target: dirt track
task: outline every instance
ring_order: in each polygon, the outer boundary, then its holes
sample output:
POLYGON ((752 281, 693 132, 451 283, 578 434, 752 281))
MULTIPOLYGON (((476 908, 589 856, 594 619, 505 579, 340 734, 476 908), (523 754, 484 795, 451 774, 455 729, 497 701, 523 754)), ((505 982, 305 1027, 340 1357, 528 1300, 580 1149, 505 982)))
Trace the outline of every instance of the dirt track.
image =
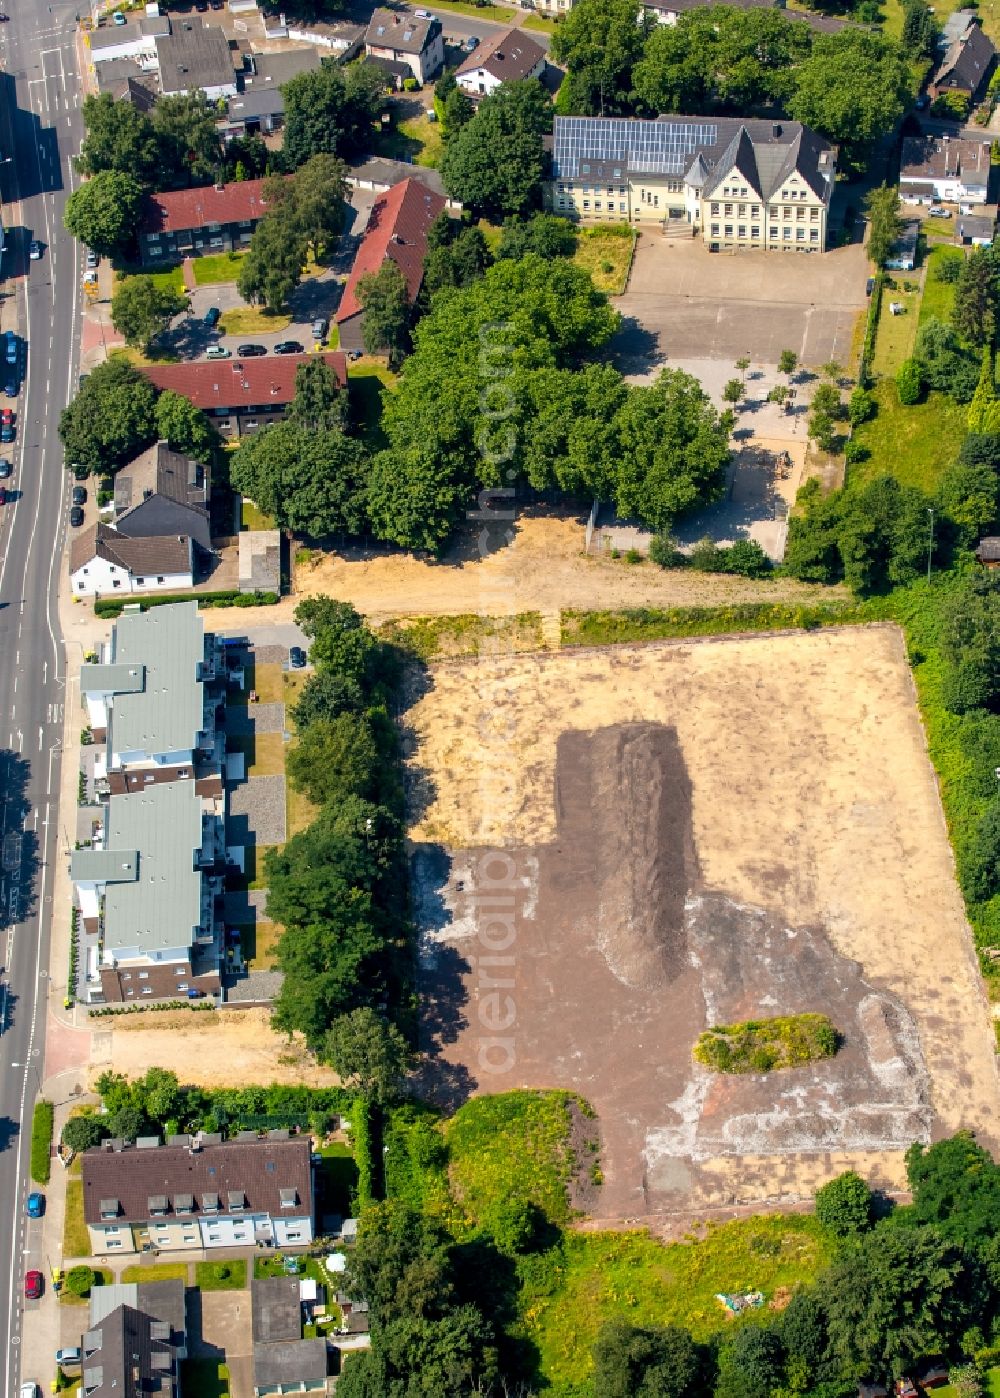
POLYGON ((438 666, 431 690, 410 714, 425 805, 414 826, 424 938, 425 1041, 436 1056, 429 1082, 445 1098, 524 1085, 577 1087, 598 1109, 602 1126, 603 1214, 625 1217, 737 1202, 800 1198, 849 1162, 884 1185, 899 1186, 905 1145, 966 1126, 991 1139, 1000 1097, 991 1021, 977 973, 900 635, 889 627, 619 649, 438 666), (705 1023, 805 1009, 828 1011, 845 1036, 845 1048, 829 1063, 763 1078, 717 1079, 691 1065, 690 1046, 705 1023))

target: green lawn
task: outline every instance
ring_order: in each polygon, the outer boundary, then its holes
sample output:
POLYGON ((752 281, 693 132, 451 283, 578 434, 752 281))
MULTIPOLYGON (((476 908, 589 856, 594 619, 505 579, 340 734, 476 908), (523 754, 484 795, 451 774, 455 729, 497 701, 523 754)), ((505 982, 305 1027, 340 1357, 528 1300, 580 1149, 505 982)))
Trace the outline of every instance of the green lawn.
POLYGON ((637 235, 630 229, 626 236, 617 235, 609 229, 598 228, 581 231, 573 262, 589 271, 597 289, 614 296, 624 293, 631 264, 633 249, 637 235))
POLYGON ((526 16, 522 22, 523 28, 552 33, 555 29, 555 20, 544 15, 531 13, 526 16))
MULTIPOLYGON (((253 1276, 258 1279, 291 1275, 285 1269, 283 1262, 272 1256, 267 1258, 258 1257, 254 1259, 253 1276)), ((299 1271, 293 1275, 312 1278, 324 1285, 329 1285, 329 1279, 320 1261, 312 1257, 298 1257, 299 1271)))
POLYGON ((192 268, 195 282, 199 285, 234 283, 237 279, 244 254, 230 252, 204 256, 192 259, 192 268))
POLYGON ((254 531, 274 529, 275 525, 274 519, 257 508, 256 504, 244 498, 241 507, 241 525, 242 529, 254 531))
POLYGON ((895 382, 884 379, 874 390, 880 408, 875 418, 858 429, 855 436, 872 454, 869 460, 849 468, 848 481, 852 485, 885 473, 894 475, 901 483, 918 487, 932 495, 944 470, 955 461, 966 430, 966 407, 939 393, 930 393, 924 403, 904 408, 899 402, 895 382))
POLYGON ((115 287, 124 276, 140 275, 148 276, 155 286, 159 289, 168 289, 180 293, 184 292, 183 270, 180 264, 160 271, 151 273, 147 269, 137 266, 129 267, 120 273, 116 272, 114 282, 115 287))
POLYGON ((911 355, 917 333, 921 300, 919 274, 915 272, 911 274, 895 274, 896 289, 884 288, 881 304, 872 367, 875 374, 895 376, 904 360, 911 355), (905 309, 902 314, 892 315, 890 303, 901 303, 905 309), (904 290, 904 284, 913 287, 911 291, 904 290))
MULTIPOLYGON (((239 932, 243 959, 252 970, 266 970, 275 968, 275 954, 277 942, 284 930, 277 924, 264 920, 251 924, 242 924, 233 929, 239 932)), ((290 838, 295 831, 289 829, 287 833, 290 838)))
POLYGON ((436 7, 448 12, 462 15, 472 18, 486 20, 505 25, 509 25, 513 23, 516 13, 512 8, 493 4, 482 6, 477 6, 464 0, 442 0, 441 4, 436 7))
POLYGON ((384 364, 377 360, 365 358, 350 364, 348 370, 348 389, 352 417, 360 425, 363 438, 369 450, 378 450, 387 445, 387 440, 381 428, 382 400, 385 393, 396 385, 397 378, 384 364))
POLYGON ((171 1280, 182 1280, 186 1285, 188 1281, 188 1263, 162 1263, 147 1265, 134 1264, 125 1268, 120 1275, 121 1283, 132 1283, 171 1280))
POLYGON ((64 1258, 87 1257, 90 1253, 90 1241, 84 1218, 82 1178, 68 1178, 66 1185, 65 1207, 62 1252, 64 1258))
POLYGON ((521 1307, 523 1333, 539 1347, 542 1372, 554 1398, 590 1394, 591 1350, 601 1323, 616 1316, 637 1324, 681 1324, 702 1341, 727 1326, 727 1314, 714 1295, 759 1290, 770 1300, 778 1286, 788 1287, 811 1280, 829 1259, 830 1243, 814 1216, 763 1215, 709 1228, 704 1240, 664 1246, 644 1233, 567 1233, 563 1244, 527 1272, 521 1307))
POLYGON ((406 139, 417 143, 420 149, 413 157, 416 164, 434 168, 439 164, 443 150, 443 136, 440 123, 433 121, 426 115, 404 121, 399 124, 399 130, 406 139))
MULTIPOLYGON (((110 1268, 104 1267, 93 1267, 94 1277, 93 1287, 112 1285, 115 1280, 114 1275, 110 1268)), ((71 1306, 89 1306, 89 1297, 80 1297, 71 1293, 64 1284, 59 1296, 60 1304, 71 1306)))
POLYGON ((919 324, 931 316, 946 322, 949 321, 955 295, 955 284, 942 281, 934 274, 944 261, 964 261, 965 255, 962 249, 951 246, 940 245, 932 249, 928 255, 923 297, 919 314, 919 324))
POLYGON ((181 1370, 181 1386, 186 1398, 228 1398, 229 1390, 229 1371, 226 1365, 214 1359, 189 1359, 182 1362, 181 1370))
POLYGON ((291 324, 291 315, 273 312, 261 307, 245 306, 223 312, 219 322, 220 332, 227 335, 281 332, 291 324))
POLYGON ((206 1262, 195 1263, 195 1285, 204 1291, 233 1290, 244 1290, 247 1284, 245 1259, 228 1259, 221 1263, 206 1262), (220 1267, 228 1271, 228 1276, 220 1277, 216 1271, 220 1267))

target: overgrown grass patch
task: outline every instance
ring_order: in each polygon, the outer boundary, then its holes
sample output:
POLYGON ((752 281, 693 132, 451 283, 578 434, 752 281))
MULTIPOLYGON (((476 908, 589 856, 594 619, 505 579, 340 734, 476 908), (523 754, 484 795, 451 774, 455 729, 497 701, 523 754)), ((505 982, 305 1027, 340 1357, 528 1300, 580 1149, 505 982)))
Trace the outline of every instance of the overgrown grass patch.
POLYGON ((445 1138, 449 1154, 449 1175, 453 1195, 469 1222, 487 1226, 510 1201, 521 1201, 533 1203, 552 1224, 565 1224, 571 1217, 568 1189, 574 1165, 570 1144, 572 1103, 589 1115, 591 1109, 572 1093, 559 1091, 518 1091, 476 1098, 464 1104, 445 1125, 445 1138))
POLYGON ((764 1073, 779 1069, 800 1066, 813 1061, 833 1057, 837 1051, 839 1036, 830 1019, 823 1014, 806 1013, 711 1027, 701 1034, 694 1047, 693 1056, 700 1064, 715 1071, 729 1074, 764 1073))
POLYGON ((245 252, 227 252, 226 253, 212 254, 192 259, 193 278, 198 286, 207 285, 233 283, 237 281, 245 252))
POLYGON ((292 323, 290 314, 274 312, 262 307, 244 306, 224 311, 219 322, 219 329, 223 335, 266 334, 283 331, 292 323))
POLYGON ((243 957, 252 970, 266 970, 274 968, 277 942, 284 931, 279 925, 271 921, 259 920, 253 924, 241 925, 239 929, 243 957))
POLYGON ((425 660, 475 655, 500 655, 514 651, 529 651, 543 648, 542 619, 538 612, 528 612, 510 616, 493 617, 476 614, 407 618, 391 621, 379 629, 381 637, 425 660))
POLYGON ((45 1099, 40 1099, 33 1108, 30 1153, 30 1171, 32 1180, 43 1185, 49 1182, 51 1170, 51 1153, 54 1118, 54 1106, 45 1099))
POLYGON ((353 421, 359 426, 366 446, 373 451, 383 449, 388 443, 381 425, 383 399, 385 394, 393 390, 398 379, 386 365, 375 359, 366 357, 350 364, 348 370, 348 387, 350 410, 353 421))
POLYGON ((930 250, 927 260, 924 288, 919 314, 919 324, 933 316, 947 323, 950 319, 955 297, 956 284, 941 280, 937 273, 946 262, 963 263, 966 255, 961 248, 947 245, 937 245, 930 250))
POLYGON ((262 530, 272 530, 276 527, 273 517, 263 512, 251 501, 244 498, 241 502, 241 528, 245 530, 257 531, 262 530))
POLYGON ((894 376, 905 359, 911 356, 916 337, 921 296, 918 273, 906 274, 896 273, 896 289, 885 288, 881 302, 872 367, 876 374, 894 376), (904 312, 893 316, 890 304, 902 304, 904 312), (904 280, 913 290, 904 291, 904 280))
POLYGON ((188 1264, 179 1262, 177 1263, 159 1263, 147 1265, 134 1264, 124 1268, 119 1279, 123 1283, 132 1283, 174 1280, 180 1280, 187 1284, 188 1280, 188 1264))
POLYGON ((91 1248, 89 1234, 85 1223, 82 1178, 68 1178, 66 1184, 62 1252, 63 1258, 77 1258, 89 1256, 91 1248))
POLYGON ((607 611, 588 611, 564 610, 561 615, 562 645, 566 647, 632 643, 664 639, 790 629, 809 629, 852 622, 862 619, 857 603, 845 597, 822 605, 798 605, 783 603, 745 603, 711 607, 648 608, 607 611))
POLYGON ((573 259, 574 263, 589 272, 597 289, 611 295, 622 295, 626 289, 637 233, 626 225, 621 227, 613 226, 581 230, 573 259))
POLYGON ((195 1264, 195 1283, 202 1291, 236 1290, 244 1290, 247 1284, 246 1271, 246 1261, 242 1259, 228 1259, 220 1262, 199 1262, 195 1264))
POLYGON ((405 120, 399 124, 399 130, 406 139, 416 143, 419 148, 413 156, 413 162, 418 165, 435 168, 439 165, 443 150, 443 136, 440 124, 423 115, 405 120))
POLYGON ((869 460, 850 466, 848 474, 848 487, 879 475, 890 474, 902 484, 917 487, 930 495, 934 494, 944 470, 955 461, 967 428, 966 420, 967 408, 941 393, 931 392, 923 403, 907 407, 900 404, 895 382, 884 379, 874 390, 879 410, 874 418, 857 429, 855 439, 870 452, 869 460))
POLYGON ((638 1325, 685 1325, 702 1342, 727 1325, 727 1315, 715 1295, 760 1290, 770 1299, 777 1288, 811 1282, 829 1260, 833 1242, 812 1215, 765 1215, 709 1227, 704 1239, 665 1246, 644 1233, 567 1233, 561 1247, 540 1257, 528 1257, 518 1264, 522 1279, 521 1331, 539 1347, 542 1372, 554 1395, 592 1398, 592 1348, 602 1322, 618 1317, 638 1325))

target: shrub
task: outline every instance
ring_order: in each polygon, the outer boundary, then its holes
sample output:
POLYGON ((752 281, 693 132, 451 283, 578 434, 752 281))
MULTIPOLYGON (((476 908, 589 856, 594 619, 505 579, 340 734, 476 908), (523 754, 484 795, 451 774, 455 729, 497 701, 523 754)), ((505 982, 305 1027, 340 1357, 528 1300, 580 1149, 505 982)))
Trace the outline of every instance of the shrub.
POLYGON ((816 1213, 821 1223, 838 1236, 845 1237, 862 1232, 871 1227, 873 1220, 873 1199, 871 1191, 865 1181, 853 1171, 846 1171, 827 1183, 818 1190, 815 1197, 816 1213))
POLYGON ((30 1171, 32 1179, 39 1184, 47 1184, 50 1178, 51 1158, 51 1149, 54 1119, 54 1106, 43 1098, 35 1104, 32 1121, 30 1160, 30 1171))
POLYGON ((844 454, 846 464, 851 465, 859 464, 869 459, 871 454, 869 449, 860 442, 852 438, 845 445, 844 454))
MULTIPOLYGON (((249 593, 241 593, 236 591, 195 594, 166 594, 143 597, 140 605, 144 611, 152 607, 173 604, 195 600, 200 608, 223 607, 247 607, 275 605, 279 600, 277 593, 260 591, 249 593)), ((94 605, 95 615, 102 619, 114 618, 120 615, 124 606, 137 600, 133 595, 97 600, 94 605)))
POLYGON ((374 1202, 374 1163, 373 1159, 371 1109, 364 1099, 359 1097, 351 1111, 351 1142, 358 1175, 355 1198, 352 1202, 352 1208, 357 1216, 374 1202))
POLYGON ((911 406, 920 402, 923 396, 925 387, 923 368, 917 360, 911 358, 904 361, 897 374, 896 384, 900 402, 906 406, 911 406))
POLYGON ((66 1289, 70 1294, 83 1299, 88 1296, 96 1281, 96 1275, 93 1269, 89 1266, 83 1264, 72 1267, 67 1273, 64 1282, 66 1289))
POLYGON ((215 1280, 220 1281, 225 1281, 229 1279, 232 1274, 230 1267, 224 1263, 214 1264, 212 1274, 215 1280))
POLYGON ((92 1112, 87 1114, 71 1117, 65 1124, 62 1131, 62 1141, 64 1146, 73 1151, 79 1153, 95 1147, 100 1144, 106 1133, 106 1129, 101 1118, 92 1112))
POLYGON ((686 559, 672 539, 665 535, 654 535, 650 541, 649 550, 649 557, 651 561, 662 568, 671 568, 685 566, 686 559))
POLYGON ((933 275, 935 280, 948 284, 954 284, 959 280, 962 264, 962 259, 954 257, 947 257, 938 261, 934 269, 933 275))
POLYGON ((693 1050, 694 1058, 703 1065, 717 1072, 736 1073, 768 1072, 834 1056, 839 1045, 839 1035, 826 1015, 807 1013, 714 1027, 700 1036, 693 1050))
POLYGON ((848 419, 852 427, 856 427, 870 420, 875 414, 877 410, 877 401, 873 393, 859 385, 853 391, 848 402, 848 419))

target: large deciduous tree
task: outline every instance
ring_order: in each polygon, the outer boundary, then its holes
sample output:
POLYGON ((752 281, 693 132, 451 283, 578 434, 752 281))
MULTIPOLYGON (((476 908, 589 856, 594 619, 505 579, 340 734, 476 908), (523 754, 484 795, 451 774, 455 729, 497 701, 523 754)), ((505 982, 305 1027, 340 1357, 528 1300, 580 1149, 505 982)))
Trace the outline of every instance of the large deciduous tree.
POLYGON ((111 303, 111 319, 115 327, 125 338, 127 344, 144 350, 168 328, 174 317, 182 313, 189 304, 186 296, 171 287, 158 285, 153 277, 145 274, 120 278, 114 291, 111 303))
POLYGON ((476 212, 495 219, 525 214, 539 205, 544 164, 543 138, 552 128, 552 109, 547 95, 536 79, 504 83, 481 102, 477 113, 447 142, 441 164, 442 177, 449 194, 476 212))
POLYGON ((285 107, 283 153, 292 168, 302 165, 311 157, 318 154, 346 157, 365 151, 371 138, 371 128, 382 101, 382 79, 365 64, 353 65, 346 70, 333 61, 324 61, 318 69, 295 75, 283 88, 285 107))
POLYGON ((644 41, 655 23, 638 0, 580 0, 562 20, 552 37, 550 52, 554 60, 567 69, 566 111, 584 115, 627 115, 631 113, 634 66, 642 56, 644 41))
POLYGON ((621 1320, 608 1321, 601 1327, 593 1350, 595 1391, 605 1398, 696 1398, 707 1390, 704 1357, 688 1331, 679 1326, 636 1326, 621 1320))
POLYGON ((345 1085, 357 1089, 367 1100, 379 1104, 387 1104, 398 1097, 413 1062, 413 1055, 404 1037, 397 1028, 371 1007, 363 1006, 334 1020, 325 1036, 320 1057, 331 1065, 345 1085))
POLYGON ((338 431, 312 431, 293 419, 266 427, 246 440, 233 455, 230 471, 231 484, 274 518, 278 524, 317 539, 332 533, 357 534, 364 524, 364 493, 367 485, 366 454, 362 444, 338 431))
POLYGON ((160 188, 203 184, 220 178, 224 162, 217 112, 202 92, 191 92, 160 97, 152 110, 151 121, 159 143, 161 165, 160 188))
POLYGON ((865 200, 865 211, 869 221, 869 238, 868 247, 869 255, 877 267, 883 267, 900 232, 901 222, 899 215, 900 200, 897 187, 882 186, 870 191, 865 200))
POLYGON ((788 115, 812 128, 838 145, 843 165, 857 164, 871 145, 895 126, 910 99, 912 81, 907 60, 897 44, 876 31, 848 27, 838 33, 815 38, 811 55, 797 68, 795 91, 788 104, 788 115))
POLYGON ((357 298, 364 310, 362 329, 364 347, 368 353, 375 355, 386 354, 391 365, 397 365, 403 357, 408 340, 408 329, 411 310, 405 278, 399 267, 391 258, 387 258, 377 271, 360 277, 356 290, 357 298))
POLYGON ((155 420, 157 435, 160 439, 167 441, 171 448, 202 462, 211 460, 216 450, 221 444, 221 438, 208 417, 187 398, 171 390, 161 392, 155 406, 155 420))
POLYGON ((732 424, 731 414, 718 414, 696 379, 683 371, 667 369, 652 386, 631 388, 618 414, 617 423, 623 455, 615 484, 615 502, 620 512, 637 517, 661 533, 668 532, 674 521, 688 510, 718 498, 722 492, 730 454, 729 435, 732 424))
POLYGON ((115 470, 155 440, 157 434, 155 417, 156 391, 147 379, 135 370, 123 356, 114 356, 93 370, 75 398, 63 411, 59 424, 59 434, 65 448, 67 462, 84 466, 95 472, 106 472, 115 470))
POLYGON ((952 324, 959 335, 977 349, 993 346, 997 330, 998 290, 998 263, 992 248, 975 248, 963 263, 956 287, 952 313, 952 324))
POLYGON ((133 176, 116 170, 106 170, 95 175, 70 194, 64 210, 64 223, 69 232, 99 255, 112 257, 126 253, 134 245, 143 193, 142 187, 133 176))
POLYGON ((81 174, 92 176, 102 172, 115 171, 129 175, 145 188, 155 187, 163 172, 157 135, 150 117, 127 102, 117 100, 109 93, 85 96, 81 110, 86 135, 74 163, 81 174))

